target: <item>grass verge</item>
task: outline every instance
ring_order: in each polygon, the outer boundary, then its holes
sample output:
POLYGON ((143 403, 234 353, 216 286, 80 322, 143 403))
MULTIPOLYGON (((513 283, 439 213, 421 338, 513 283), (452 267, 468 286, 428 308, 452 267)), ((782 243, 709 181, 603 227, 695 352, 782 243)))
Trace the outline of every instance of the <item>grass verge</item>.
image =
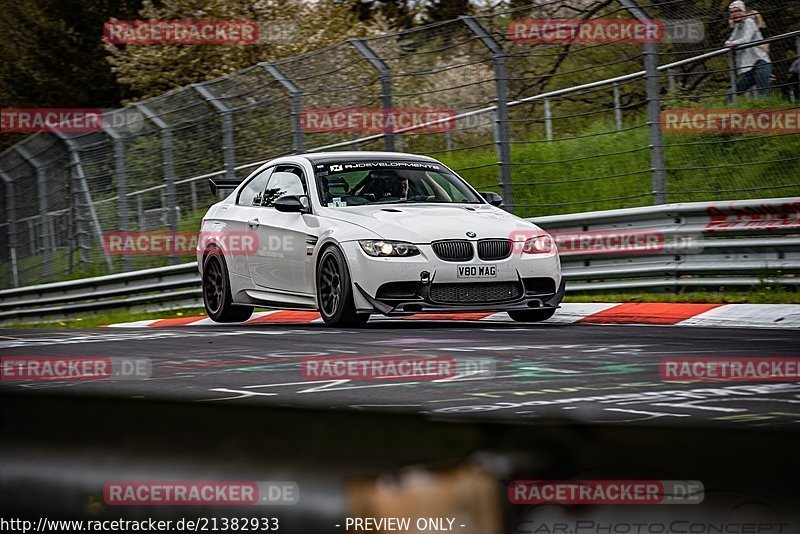
POLYGON ((142 311, 133 312, 127 311, 119 311, 104 313, 92 313, 83 315, 79 317, 31 324, 27 323, 11 325, 5 325, 1 328, 90 328, 103 326, 111 324, 156 319, 204 316, 205 312, 203 308, 190 308, 188 309, 154 311, 150 312, 142 311))
POLYGON ((781 289, 769 289, 765 288, 739 291, 708 292, 662 293, 630 293, 610 292, 570 293, 566 296, 564 302, 657 302, 684 303, 752 304, 800 304, 800 292, 781 289))

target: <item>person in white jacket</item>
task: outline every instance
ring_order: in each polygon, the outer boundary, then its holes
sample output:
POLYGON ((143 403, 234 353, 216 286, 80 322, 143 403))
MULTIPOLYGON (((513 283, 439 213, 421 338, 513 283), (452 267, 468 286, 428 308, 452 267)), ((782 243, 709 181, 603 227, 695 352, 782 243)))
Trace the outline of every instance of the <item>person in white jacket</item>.
MULTIPOLYGON (((761 96, 768 96, 770 92, 770 79, 772 72, 772 66, 769 55, 763 46, 753 46, 736 51, 736 65, 738 77, 736 85, 736 93, 741 94, 756 85, 761 96)), ((744 1, 736 0, 730 4, 729 11, 734 24, 733 32, 724 45, 731 48, 758 41, 764 40, 755 17, 748 15, 744 1)))

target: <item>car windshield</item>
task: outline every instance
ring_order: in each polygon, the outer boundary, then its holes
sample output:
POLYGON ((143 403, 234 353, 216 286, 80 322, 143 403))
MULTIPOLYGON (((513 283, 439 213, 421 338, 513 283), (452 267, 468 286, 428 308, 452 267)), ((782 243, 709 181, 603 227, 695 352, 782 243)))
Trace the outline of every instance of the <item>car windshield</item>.
POLYGON ((317 181, 322 204, 331 207, 342 207, 372 204, 420 203, 461 203, 480 204, 484 201, 460 178, 449 171, 440 164, 391 162, 369 163, 354 163, 317 165, 317 181))

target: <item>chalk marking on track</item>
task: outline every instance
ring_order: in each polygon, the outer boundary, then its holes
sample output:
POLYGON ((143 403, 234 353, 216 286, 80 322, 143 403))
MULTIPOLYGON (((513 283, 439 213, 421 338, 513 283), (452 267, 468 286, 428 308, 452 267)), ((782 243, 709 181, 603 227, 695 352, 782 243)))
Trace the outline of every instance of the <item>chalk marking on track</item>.
POLYGON ((655 417, 665 417, 669 416, 674 417, 692 417, 688 414, 679 414, 659 412, 652 412, 636 410, 625 409, 617 408, 605 408, 604 411, 621 412, 642 415, 647 415, 655 417))

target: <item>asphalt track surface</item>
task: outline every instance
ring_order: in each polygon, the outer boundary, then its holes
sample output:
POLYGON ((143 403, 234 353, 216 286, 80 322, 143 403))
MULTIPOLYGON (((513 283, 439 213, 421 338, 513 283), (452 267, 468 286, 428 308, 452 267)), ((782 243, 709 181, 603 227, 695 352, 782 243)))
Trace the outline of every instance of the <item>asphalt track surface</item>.
POLYGON ((332 329, 320 324, 259 324, 204 327, 64 330, 3 329, 0 333, 0 356, 102 356, 116 358, 150 359, 153 374, 147 379, 58 381, 2 381, 0 390, 41 394, 53 393, 82 396, 216 403, 238 403, 354 410, 413 412, 436 418, 487 418, 531 422, 556 419, 592 423, 610 422, 685 425, 729 425, 737 427, 788 427, 800 422, 800 382, 664 382, 659 371, 664 357, 753 357, 800 358, 800 331, 613 325, 521 325, 497 322, 404 320, 375 322, 364 329, 332 329), (306 358, 327 357, 385 358, 395 356, 453 358, 458 373, 440 380, 385 379, 355 380, 304 377, 301 368, 306 358))

